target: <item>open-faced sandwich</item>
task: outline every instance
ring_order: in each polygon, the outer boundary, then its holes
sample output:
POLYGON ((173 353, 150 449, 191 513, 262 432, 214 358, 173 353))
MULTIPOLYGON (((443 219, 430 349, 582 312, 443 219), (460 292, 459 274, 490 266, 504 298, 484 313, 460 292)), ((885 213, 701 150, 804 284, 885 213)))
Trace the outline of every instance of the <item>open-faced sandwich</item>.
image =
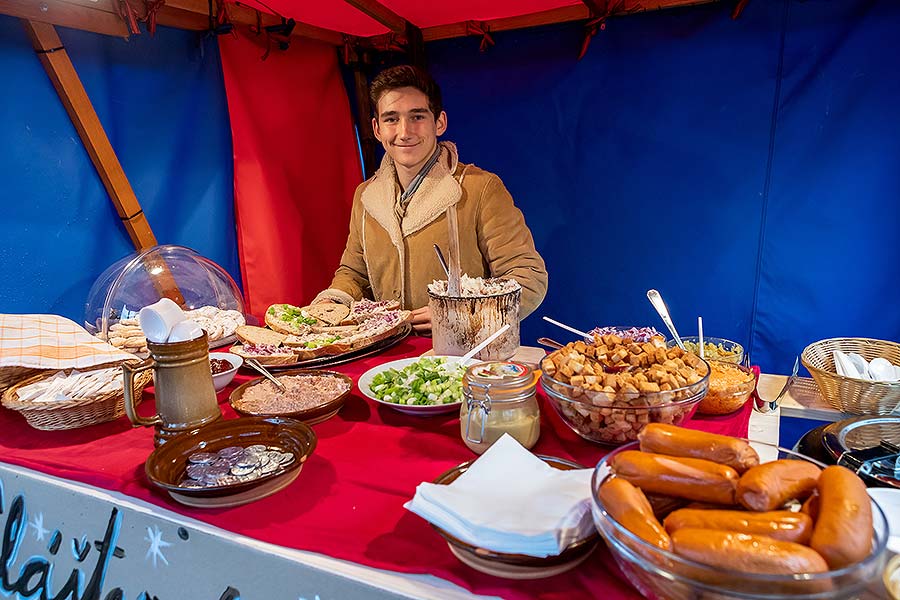
POLYGON ((265 320, 267 325, 275 331, 288 335, 301 335, 309 332, 312 327, 323 326, 336 326, 346 319, 350 312, 350 308, 340 304, 328 303, 299 307, 288 304, 274 304, 267 309, 265 320))
POLYGON ((288 304, 274 304, 266 311, 266 323, 270 329, 244 326, 236 333, 245 345, 235 352, 243 356, 249 346, 273 346, 279 350, 278 354, 293 353, 293 360, 282 362, 271 362, 280 359, 268 358, 264 364, 285 364, 327 356, 336 356, 372 345, 400 332, 410 317, 410 312, 398 310, 399 304, 395 301, 376 302, 364 300, 353 303, 352 307, 330 303, 299 307, 288 304))
POLYGON ((245 359, 253 359, 265 366, 277 366, 297 363, 297 354, 291 349, 282 345, 287 336, 269 329, 247 325, 236 328, 235 333, 241 344, 233 346, 229 351, 245 359))
POLYGON ((360 324, 369 317, 379 313, 394 311, 400 310, 400 302, 395 300, 375 301, 365 299, 351 303, 349 313, 342 324, 347 325, 356 324, 360 324))

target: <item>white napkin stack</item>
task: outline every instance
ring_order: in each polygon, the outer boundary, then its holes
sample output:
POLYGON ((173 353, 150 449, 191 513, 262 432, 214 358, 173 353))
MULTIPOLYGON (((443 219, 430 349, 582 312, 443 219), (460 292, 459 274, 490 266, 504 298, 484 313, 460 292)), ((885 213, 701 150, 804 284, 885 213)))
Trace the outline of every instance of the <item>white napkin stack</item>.
POLYGON ((590 489, 591 469, 563 471, 553 468, 532 454, 506 433, 450 485, 423 483, 418 486, 414 498, 405 505, 407 509, 464 541, 492 551, 542 557, 559 555, 570 544, 589 535, 594 528, 590 511, 590 489))
POLYGON ((856 353, 845 353, 836 350, 832 352, 837 374, 846 377, 882 382, 891 382, 900 380, 900 366, 896 366, 886 359, 880 357, 874 359, 870 362, 865 360, 862 356, 856 353))

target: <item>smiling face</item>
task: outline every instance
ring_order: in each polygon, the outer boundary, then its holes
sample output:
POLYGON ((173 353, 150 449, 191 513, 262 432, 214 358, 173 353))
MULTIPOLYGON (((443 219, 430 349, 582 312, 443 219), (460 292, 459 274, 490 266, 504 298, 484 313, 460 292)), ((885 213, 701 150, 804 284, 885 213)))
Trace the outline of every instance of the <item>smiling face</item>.
POLYGON ((418 172, 433 154, 437 145, 437 137, 445 132, 447 125, 446 113, 442 110, 436 119, 429 106, 428 97, 421 91, 412 87, 404 87, 389 90, 378 99, 376 116, 373 120, 373 129, 376 137, 382 144, 388 154, 394 161, 403 188, 418 172))

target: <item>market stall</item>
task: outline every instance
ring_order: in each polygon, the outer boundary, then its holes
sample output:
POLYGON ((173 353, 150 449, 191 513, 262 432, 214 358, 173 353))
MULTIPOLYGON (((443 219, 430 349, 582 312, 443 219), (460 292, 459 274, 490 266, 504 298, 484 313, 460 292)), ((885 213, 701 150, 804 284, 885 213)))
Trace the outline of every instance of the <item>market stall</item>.
MULTIPOLYGON (((402 508, 422 481, 430 481, 451 468, 476 457, 461 441, 458 415, 427 417, 406 415, 368 400, 355 387, 338 415, 313 426, 319 443, 294 484, 278 493, 236 508, 192 508, 176 502, 163 490, 152 485, 144 475, 144 462, 153 450, 153 430, 132 428, 127 419, 70 431, 39 431, 29 427, 18 413, 2 410, 2 462, 128 496, 219 528, 282 547, 305 550, 391 572, 431 574, 458 584, 473 593, 508 598, 530 597, 538 585, 544 598, 557 593, 571 598, 604 596, 627 598, 637 597, 618 571, 604 547, 600 547, 576 570, 537 582, 517 582, 484 575, 457 561, 439 535, 425 521, 402 508)), ((542 394, 542 433, 534 452, 569 459, 591 468, 607 451, 580 438, 559 419, 542 394)), ((417 356, 430 348, 430 340, 412 336, 383 354, 334 368, 356 379, 371 367, 399 357, 417 356)), ((697 417, 690 426, 729 435, 747 435, 750 404, 742 412, 724 417, 697 417)), ((238 418, 226 400, 234 387, 256 376, 242 370, 232 384, 217 395, 225 419, 238 418)), ((55 528, 52 502, 28 499, 29 520, 40 511, 47 529, 55 528)), ((173 561, 148 572, 155 578, 164 572, 178 573, 179 565, 173 561)), ((13 497, 17 484, 3 475, 7 506, 13 497)), ((154 411, 150 394, 140 409, 146 415, 154 411)), ((126 549, 144 559, 144 547, 126 549)), ((229 568, 222 570, 219 577, 227 584, 229 568)), ((110 567, 111 578, 117 568, 115 560, 110 567)), ((171 543, 174 536, 169 532, 164 538, 171 543)), ((215 561, 208 568, 219 569, 215 561)), ((255 597, 244 589, 245 597, 255 597)))

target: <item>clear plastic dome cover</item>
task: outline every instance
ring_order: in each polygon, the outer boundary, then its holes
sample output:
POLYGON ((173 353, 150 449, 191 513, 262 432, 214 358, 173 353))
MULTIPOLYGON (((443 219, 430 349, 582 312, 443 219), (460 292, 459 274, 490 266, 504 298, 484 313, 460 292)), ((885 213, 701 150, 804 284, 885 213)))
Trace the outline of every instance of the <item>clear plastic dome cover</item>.
POLYGON ((241 292, 234 280, 222 267, 189 248, 175 245, 160 245, 124 257, 107 268, 94 282, 87 298, 85 310, 85 328, 91 333, 106 339, 110 327, 122 320, 135 319, 140 309, 165 297, 172 299, 186 311, 210 307, 244 313, 244 305, 241 292))

